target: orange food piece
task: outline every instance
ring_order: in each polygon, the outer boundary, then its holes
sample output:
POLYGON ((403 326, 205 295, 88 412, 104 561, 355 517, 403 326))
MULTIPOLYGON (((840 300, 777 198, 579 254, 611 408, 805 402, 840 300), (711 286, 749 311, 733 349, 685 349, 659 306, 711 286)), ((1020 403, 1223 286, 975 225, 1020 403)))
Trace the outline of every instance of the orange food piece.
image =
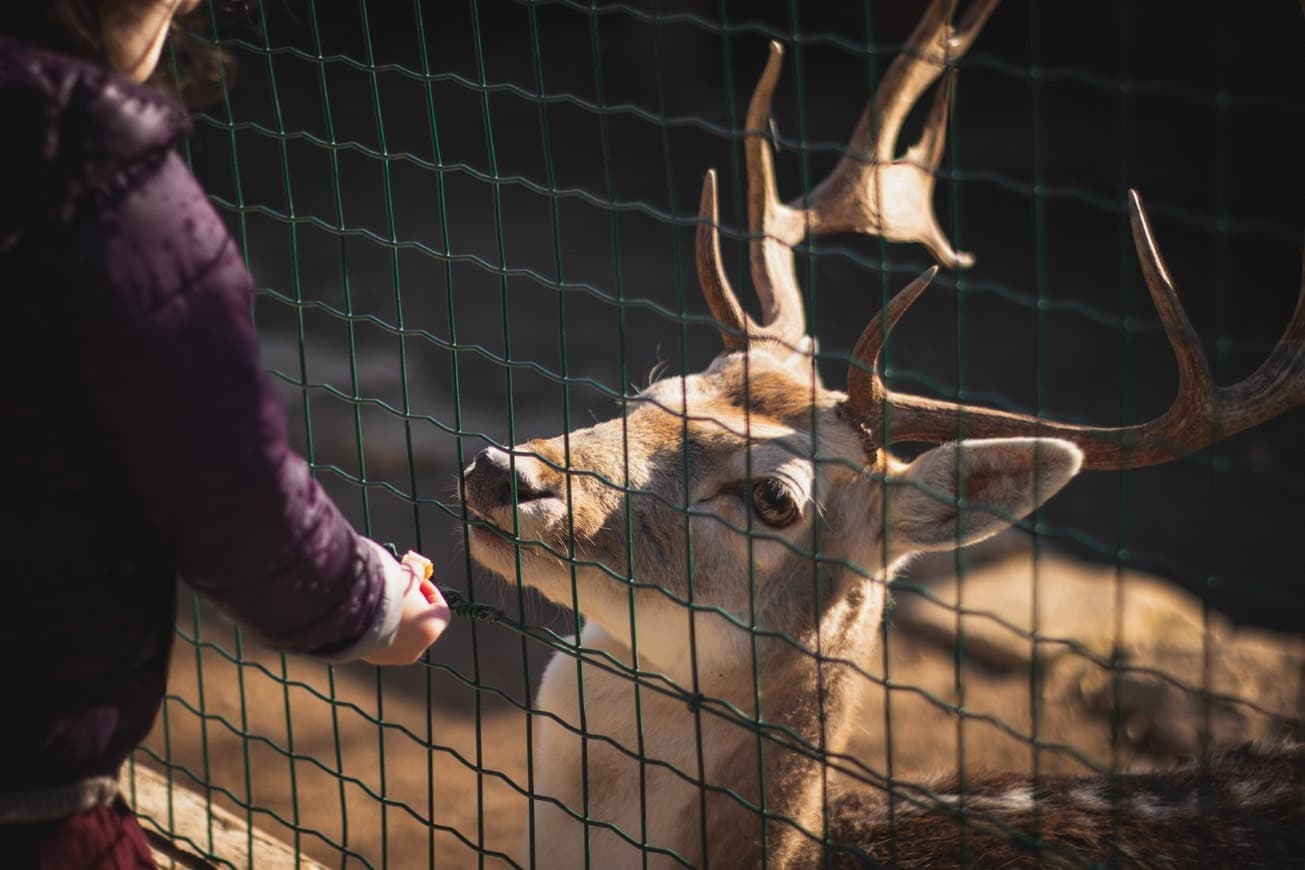
POLYGON ((433 562, 422 555, 412 551, 408 551, 402 558, 402 563, 408 565, 416 570, 424 580, 429 580, 433 574, 433 562))

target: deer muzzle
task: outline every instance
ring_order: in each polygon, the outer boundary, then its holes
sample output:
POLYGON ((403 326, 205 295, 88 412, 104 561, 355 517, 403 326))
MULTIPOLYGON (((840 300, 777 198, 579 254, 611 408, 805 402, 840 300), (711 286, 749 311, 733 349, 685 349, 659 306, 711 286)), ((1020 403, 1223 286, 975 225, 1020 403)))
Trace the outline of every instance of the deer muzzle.
POLYGON ((540 461, 534 456, 511 454, 494 446, 481 451, 463 473, 465 488, 465 504, 470 514, 502 533, 524 539, 536 539, 565 512, 562 499, 542 482, 540 461))

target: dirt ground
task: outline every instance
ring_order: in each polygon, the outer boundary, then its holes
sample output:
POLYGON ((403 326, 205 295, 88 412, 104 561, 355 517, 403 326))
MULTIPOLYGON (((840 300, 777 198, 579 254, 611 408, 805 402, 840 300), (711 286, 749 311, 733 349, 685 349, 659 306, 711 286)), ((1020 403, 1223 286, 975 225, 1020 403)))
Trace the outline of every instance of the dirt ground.
MULTIPOLYGON (((140 759, 154 768, 165 758, 181 785, 202 792, 208 783, 215 803, 252 818, 256 825, 329 866, 451 867, 510 866, 518 857, 528 810, 528 717, 522 706, 549 652, 503 628, 459 620, 436 652, 435 663, 396 671, 350 666, 335 670, 246 644, 236 665, 234 632, 220 617, 183 599, 178 624, 192 638, 198 618, 201 646, 180 640, 174 658, 170 699, 140 759)), ((1285 730, 1305 714, 1301 639, 1212 625, 1210 689, 1255 704, 1217 703, 1206 709, 1196 697, 1166 681, 1202 686, 1201 638, 1172 618, 1126 650, 1132 663, 1164 673, 1111 672, 1081 655, 1057 653, 1050 645, 1033 673, 1027 663, 975 646, 958 666, 954 640, 932 635, 910 622, 909 587, 896 592, 903 625, 889 632, 887 667, 895 685, 886 717, 884 688, 868 682, 860 731, 850 752, 877 771, 908 780, 965 769, 1085 773, 1093 764, 1138 770, 1190 756, 1201 749, 1203 721, 1214 747, 1285 730), (962 723, 943 706, 960 702, 968 714, 962 723), (1028 738, 1035 733, 1044 748, 1035 755, 1028 738)), ((1038 582, 1044 587, 1108 587, 1114 569, 1043 554, 1038 582)), ((1017 599, 1029 566, 1025 553, 999 553, 966 575, 975 596, 991 581, 1017 599)), ((915 579, 941 596, 947 580, 946 560, 919 566, 915 579)), ((1167 612, 1198 614, 1200 609, 1156 586, 1167 612)), ((567 618, 537 607, 531 614, 562 634, 567 618)), ((874 676, 883 675, 885 658, 863 664, 874 676)), ((1134 597, 1130 613, 1147 609, 1134 597)))

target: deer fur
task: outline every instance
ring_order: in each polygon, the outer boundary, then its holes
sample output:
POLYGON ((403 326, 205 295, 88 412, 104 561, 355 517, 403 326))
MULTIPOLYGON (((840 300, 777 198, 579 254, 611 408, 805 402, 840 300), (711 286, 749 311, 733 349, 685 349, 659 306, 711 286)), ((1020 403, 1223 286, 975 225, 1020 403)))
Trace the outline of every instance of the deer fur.
MULTIPOLYGON (((1080 452, 1069 442, 1046 439, 999 439, 942 445, 906 465, 880 449, 867 456, 863 431, 837 412, 844 396, 815 382, 809 369, 762 346, 721 356, 702 374, 663 379, 637 397, 626 416, 556 438, 483 453, 465 474, 473 557, 515 582, 519 539, 521 580, 561 606, 577 605, 585 620, 579 647, 733 707, 835 755, 845 749, 866 679, 846 664, 870 661, 892 573, 914 553, 972 543, 1005 528, 1063 487, 1079 469, 1080 452), (800 519, 778 530, 749 515, 744 481, 780 478, 799 502, 800 519), (811 558, 818 515, 823 559, 818 578, 811 558), (755 580, 756 654, 746 627, 754 621, 750 574, 755 580)), ((1040 779, 1036 795, 1027 781, 1003 775, 966 783, 967 807, 978 815, 960 832, 944 782, 922 806, 899 798, 891 824, 883 792, 833 779, 824 762, 758 737, 753 727, 688 706, 681 695, 636 690, 629 678, 558 653, 547 666, 536 699, 536 769, 534 861, 544 868, 584 867, 587 837, 590 867, 642 867, 645 842, 651 865, 761 866, 763 831, 760 813, 716 788, 759 806, 764 769, 766 814, 795 820, 765 825, 765 851, 769 867, 810 867, 823 857, 822 838, 851 847, 830 850, 833 866, 860 866, 868 859, 922 867, 967 858, 981 866, 1013 866, 1070 854, 1174 867, 1217 846, 1249 866, 1302 852, 1301 750, 1249 748, 1202 772, 1194 768, 1154 777, 1040 779), (1296 838, 1275 854, 1257 827, 1294 823, 1296 838), (992 817, 1016 831, 1038 830, 1043 852, 1012 839, 992 817), (1250 817, 1211 824, 1210 813, 1232 806, 1248 810, 1250 817), (1164 861, 1153 851, 1158 843, 1172 852, 1164 861), (558 806, 585 815, 587 827, 558 806)))

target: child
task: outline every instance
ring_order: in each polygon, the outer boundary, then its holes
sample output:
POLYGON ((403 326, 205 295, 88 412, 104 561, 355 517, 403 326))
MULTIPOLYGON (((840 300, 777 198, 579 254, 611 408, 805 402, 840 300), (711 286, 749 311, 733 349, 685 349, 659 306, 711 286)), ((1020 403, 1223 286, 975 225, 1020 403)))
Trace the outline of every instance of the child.
POLYGON ((186 113, 173 99, 148 86, 175 15, 192 11, 199 0, 11 0, 0 5, 0 275, 6 313, 0 324, 0 371, 7 373, 0 450, 7 466, 0 476, 0 671, 9 703, 0 723, 0 854, 6 867, 152 866, 144 835, 113 786, 121 763, 151 727, 162 698, 173 629, 177 574, 271 644, 333 661, 361 659, 380 664, 411 664, 443 632, 450 612, 411 556, 401 562, 355 532, 287 445, 286 422, 275 388, 260 371, 251 319, 251 280, 227 229, 173 147, 188 130, 186 113))

